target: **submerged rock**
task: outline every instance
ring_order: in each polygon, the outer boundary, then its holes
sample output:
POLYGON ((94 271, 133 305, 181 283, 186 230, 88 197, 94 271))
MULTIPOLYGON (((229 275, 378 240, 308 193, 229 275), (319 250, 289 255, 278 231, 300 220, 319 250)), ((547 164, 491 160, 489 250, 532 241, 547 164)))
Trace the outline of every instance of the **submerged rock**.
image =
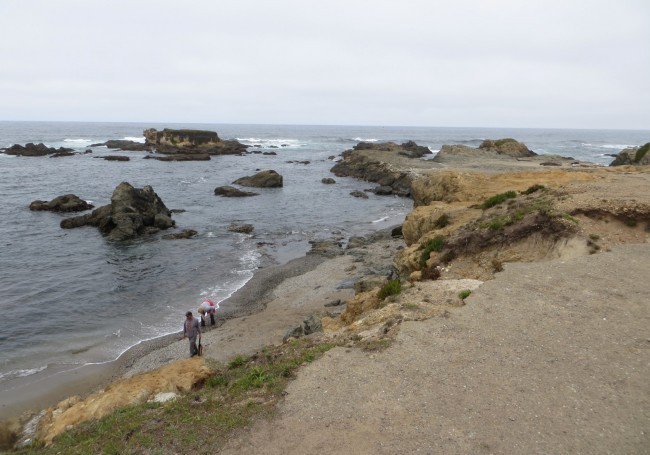
POLYGON ((216 195, 226 197, 249 197, 259 195, 258 193, 250 192, 243 191, 231 186, 223 186, 215 188, 214 193, 216 195))
POLYGON ((197 231, 190 229, 186 229, 182 231, 182 232, 163 236, 163 239, 169 240, 184 239, 189 239, 197 235, 198 233, 197 231))
POLYGON ((28 208, 33 211, 73 212, 88 210, 94 208, 94 205, 90 204, 84 200, 73 194, 68 194, 66 195, 59 196, 49 201, 45 201, 37 200, 32 202, 28 208))
POLYGON ((144 143, 128 140, 109 140, 103 143, 91 144, 91 147, 95 147, 104 146, 110 149, 117 149, 125 151, 152 151, 153 147, 144 143))
POLYGON ((248 234, 252 233, 254 229, 253 225, 249 224, 237 225, 239 224, 232 223, 228 228, 229 231, 239 233, 248 234))
POLYGON ((236 184, 248 187, 269 188, 283 187, 283 177, 274 170, 265 170, 267 171, 262 171, 252 176, 241 177, 232 183, 236 184))
POLYGON ((126 182, 122 182, 115 189, 111 198, 111 204, 103 206, 95 210, 91 214, 66 219, 61 222, 61 227, 67 229, 89 225, 98 227, 101 233, 108 236, 111 240, 124 240, 131 239, 143 234, 172 227, 175 223, 171 218, 171 213, 150 185, 140 189, 135 188, 126 182))

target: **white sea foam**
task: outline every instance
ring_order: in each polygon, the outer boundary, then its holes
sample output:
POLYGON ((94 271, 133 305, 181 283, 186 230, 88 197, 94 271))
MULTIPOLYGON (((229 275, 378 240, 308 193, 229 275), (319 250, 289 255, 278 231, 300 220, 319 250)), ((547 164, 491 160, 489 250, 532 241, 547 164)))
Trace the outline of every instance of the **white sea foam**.
POLYGON ((129 136, 125 137, 124 136, 123 140, 134 141, 134 142, 145 143, 146 141, 145 137, 127 137, 129 136))
POLYGON ((0 380, 10 379, 30 376, 44 370, 48 366, 42 366, 37 368, 27 369, 11 370, 4 373, 0 373, 0 380))
POLYGON ((613 144, 603 144, 599 145, 587 143, 583 143, 580 145, 591 147, 610 149, 618 150, 622 150, 628 148, 637 147, 638 145, 613 144))
POLYGON ((296 139, 279 138, 271 139, 265 139, 253 137, 247 138, 235 138, 240 142, 246 145, 259 145, 263 148, 293 148, 300 147, 306 145, 302 142, 296 139))
POLYGON ((379 219, 372 221, 372 223, 379 223, 385 221, 387 221, 389 218, 389 216, 384 216, 386 217, 383 217, 379 219))
POLYGON ((356 137, 352 139, 353 141, 364 142, 378 142, 379 140, 380 139, 370 138, 366 138, 356 137))
POLYGON ((83 143, 88 143, 93 142, 89 139, 85 139, 81 138, 73 139, 67 138, 62 141, 64 142, 83 143))

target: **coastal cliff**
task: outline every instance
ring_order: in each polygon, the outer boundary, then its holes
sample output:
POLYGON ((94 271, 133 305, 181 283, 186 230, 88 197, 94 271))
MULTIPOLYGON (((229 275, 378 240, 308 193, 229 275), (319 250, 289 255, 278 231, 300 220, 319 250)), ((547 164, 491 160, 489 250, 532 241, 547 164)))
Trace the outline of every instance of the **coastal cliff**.
MULTIPOLYGON (((650 235, 650 168, 641 166, 609 168, 565 163, 551 170, 539 166, 541 159, 476 154, 453 166, 405 156, 400 146, 380 146, 347 151, 335 171, 389 186, 402 195, 411 195, 416 205, 402 226, 403 241, 386 235, 367 240, 353 239, 326 262, 317 261, 313 273, 302 270, 280 281, 258 318, 227 325, 205 336, 218 347, 209 356, 225 363, 194 384, 200 388, 175 404, 174 412, 246 420, 249 414, 221 414, 231 403, 236 410, 257 408, 265 415, 278 405, 283 408, 274 420, 259 419, 249 432, 241 430, 230 439, 191 440, 192 446, 234 454, 247 450, 269 453, 298 453, 306 449, 329 453, 364 450, 362 421, 381 419, 387 430, 374 436, 393 452, 424 450, 475 452, 488 446, 505 453, 516 446, 529 453, 534 448, 523 435, 543 427, 543 439, 554 452, 568 444, 561 431, 572 431, 571 443, 585 450, 590 444, 586 432, 616 425, 623 417, 634 431, 610 434, 609 447, 626 447, 631 454, 644 445, 637 402, 647 400, 644 324, 649 314, 642 298, 642 275, 650 264, 647 242, 650 235), (264 347, 259 328, 285 316, 307 318, 303 309, 318 314, 324 331, 300 340, 274 335, 273 347, 264 347), (274 389, 280 377, 292 377, 294 365, 306 365, 326 351, 321 360, 303 369, 286 396, 274 389), (461 431, 444 441, 437 432, 413 432, 434 419, 446 432, 461 431), (307 357, 290 357, 288 352, 305 342, 307 357), (615 410, 590 390, 601 391, 618 405, 615 410), (625 386, 616 382, 625 364, 634 367, 625 371, 625 386), (630 259, 629 270, 614 269, 616 263, 630 259), (350 412, 340 414, 343 401, 350 412), (242 378, 231 376, 242 368, 242 378), (565 388, 569 383, 581 393, 565 388), (247 355, 235 356, 239 348, 247 355)), ((150 415, 133 432, 160 431, 169 413, 164 405, 145 404, 140 414, 150 415)), ((67 428, 46 418, 40 437, 49 441, 56 435, 43 428, 67 428)), ((53 419, 71 407, 69 402, 48 411, 53 419)))

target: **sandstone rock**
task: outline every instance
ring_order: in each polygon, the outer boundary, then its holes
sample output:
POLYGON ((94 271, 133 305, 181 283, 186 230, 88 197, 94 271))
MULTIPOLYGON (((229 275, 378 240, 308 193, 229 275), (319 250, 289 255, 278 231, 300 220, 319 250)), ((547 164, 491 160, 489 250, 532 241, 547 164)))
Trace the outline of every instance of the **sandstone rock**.
POLYGON ((68 194, 66 195, 59 196, 50 201, 43 201, 39 200, 33 201, 30 205, 30 210, 35 211, 71 212, 88 210, 94 208, 94 205, 90 204, 73 194, 68 194))
POLYGON ((267 188, 283 187, 283 177, 274 170, 265 170, 267 171, 262 171, 252 176, 241 177, 232 183, 248 187, 267 188))
POLYGON ((125 181, 116 187, 113 193, 110 204, 99 208, 87 215, 65 219, 61 223, 61 227, 65 229, 89 225, 98 227, 102 234, 107 235, 109 239, 120 241, 134 238, 147 232, 147 228, 166 229, 175 224, 171 217, 171 213, 150 185, 140 189, 135 188, 125 181))
POLYGON ((259 193, 249 192, 243 191, 238 189, 231 186, 223 186, 215 188, 214 193, 216 195, 226 197, 247 197, 259 195, 259 193))
POLYGON ((618 154, 613 162, 608 166, 633 165, 650 165, 650 144, 650 142, 638 148, 628 148, 623 150, 618 154))
POLYGON ((203 130, 194 130, 184 129, 176 130, 167 128, 160 131, 153 129, 146 129, 143 133, 146 139, 146 145, 153 147, 157 152, 168 154, 197 154, 206 153, 210 155, 235 154, 245 154, 247 146, 235 140, 222 140, 216 132, 203 130))
POLYGON ((493 140, 487 140, 483 141, 479 148, 480 149, 486 150, 513 157, 519 158, 536 156, 537 154, 528 149, 526 145, 511 138, 503 138, 505 139, 493 140))

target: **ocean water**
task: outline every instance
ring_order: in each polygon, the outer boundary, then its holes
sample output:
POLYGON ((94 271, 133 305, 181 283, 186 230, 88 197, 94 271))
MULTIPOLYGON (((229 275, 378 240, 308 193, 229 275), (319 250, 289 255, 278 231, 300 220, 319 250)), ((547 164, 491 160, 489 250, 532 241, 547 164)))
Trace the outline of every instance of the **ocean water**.
MULTIPOLYGON (((143 159, 145 152, 122 152, 94 146, 92 154, 60 158, 0 156, 0 209, 0 312, 0 394, 7 382, 32 375, 49 367, 58 369, 110 361, 138 342, 181 330, 184 311, 194 310, 206 295, 219 304, 248 281, 256 269, 284 262, 307 252, 310 240, 361 235, 401 223, 412 207, 411 200, 371 195, 368 200, 353 198, 348 193, 375 186, 352 178, 336 178, 337 185, 322 185, 321 178, 330 177, 331 159, 360 141, 415 141, 435 152, 444 144, 458 143, 477 147, 486 138, 515 137, 540 154, 558 154, 606 165, 619 150, 650 141, 650 131, 625 131, 325 126, 102 123, 0 122, 0 148, 30 142, 85 151, 91 144, 113 139, 141 140, 144 128, 189 128, 216 130, 221 137, 261 147, 248 150, 275 151, 277 155, 216 156, 208 162, 163 162, 143 159), (192 240, 161 240, 161 234, 134 241, 118 243, 106 240, 94 227, 63 230, 58 226, 62 218, 73 215, 30 211, 27 206, 36 199, 47 200, 70 192, 99 206, 109 203, 114 188, 124 180, 139 188, 150 184, 169 208, 186 210, 173 215, 178 229, 192 228, 200 233, 192 240), (264 169, 273 169, 283 175, 285 188, 256 190, 261 196, 239 199, 215 197, 214 188, 264 169), (227 231, 231 223, 251 223, 255 229, 252 236, 227 231), (113 162, 95 158, 110 154, 129 155, 130 162, 113 162)), ((229 314, 224 302, 220 315, 229 314)))

